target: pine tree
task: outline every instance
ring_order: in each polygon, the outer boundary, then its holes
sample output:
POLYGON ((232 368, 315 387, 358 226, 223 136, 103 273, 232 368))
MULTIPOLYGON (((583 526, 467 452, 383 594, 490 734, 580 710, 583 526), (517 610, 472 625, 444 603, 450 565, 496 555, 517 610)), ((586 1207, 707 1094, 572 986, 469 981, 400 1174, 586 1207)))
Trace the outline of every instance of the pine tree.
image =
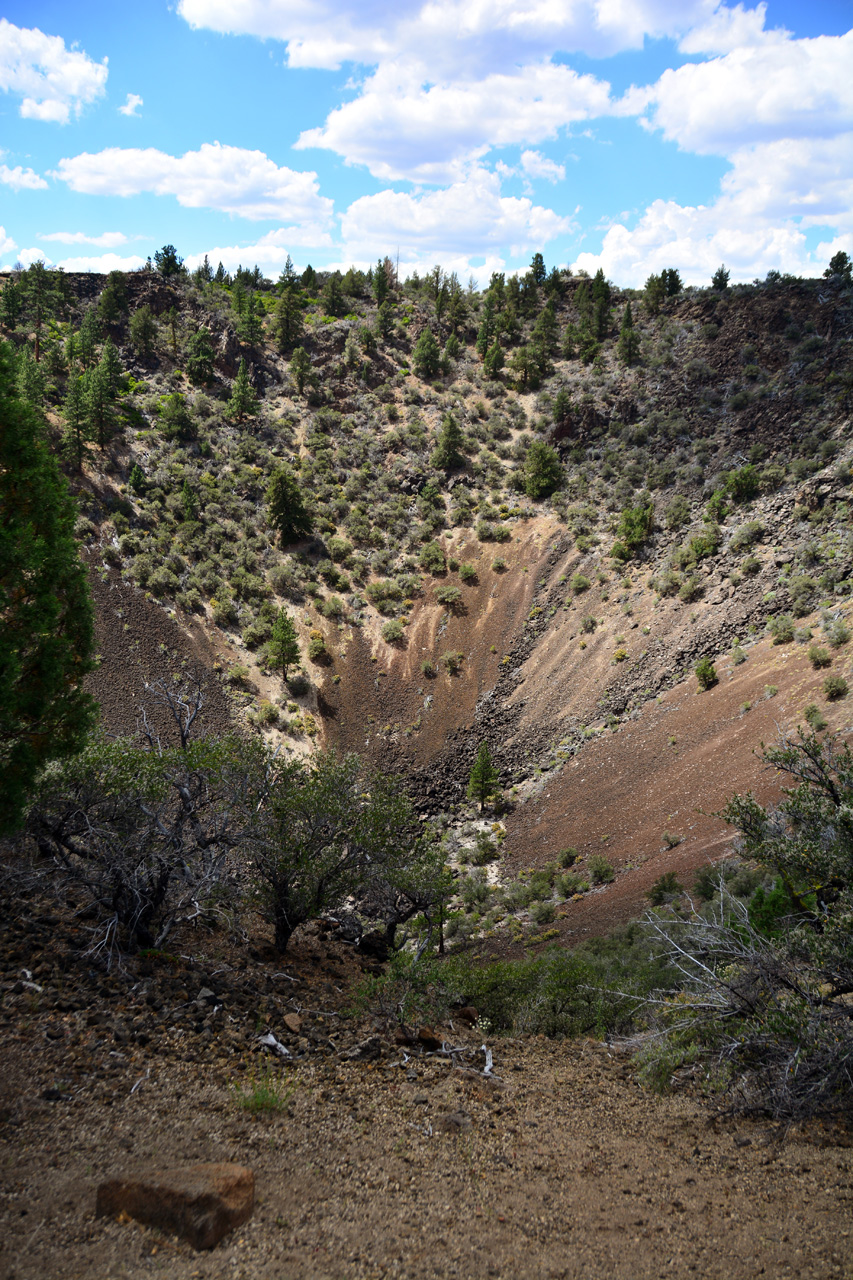
POLYGON ((430 459, 432 466, 445 471, 463 466, 465 461, 464 457, 461 451, 464 444, 464 437, 453 414, 448 412, 444 418, 439 432, 435 448, 430 459))
POLYGON ((628 365, 633 365, 639 357, 640 343, 639 335, 634 327, 630 299, 626 305, 623 316, 618 345, 618 353, 621 360, 628 365))
POLYGON ((119 384, 122 374, 121 364, 117 349, 111 339, 107 337, 101 352, 101 357, 99 361, 110 397, 115 400, 119 392, 119 384))
POLYGON ((63 439, 64 452, 71 460, 77 473, 81 472, 84 458, 88 452, 87 445, 89 439, 83 380, 73 369, 69 375, 63 411, 65 422, 65 431, 63 439))
POLYGON ((469 777, 467 792, 469 798, 478 801, 481 813, 488 797, 494 793, 499 783, 499 776, 493 764, 487 742, 482 742, 479 748, 477 756, 469 777))
POLYGON ((232 385, 232 393, 228 403, 227 410, 228 416, 238 422, 247 417, 255 417, 260 409, 258 399, 250 380, 245 360, 241 358, 237 374, 232 385))
POLYGON ((41 336, 43 327, 58 308, 60 300, 56 286, 55 273, 49 272, 42 261, 36 261, 20 276, 20 286, 23 315, 34 331, 34 352, 36 364, 41 360, 41 336))
POLYGON ((242 342, 253 347, 259 344, 263 335, 263 328, 261 318, 258 313, 258 304, 257 295, 253 292, 249 292, 243 312, 237 327, 238 336, 242 342))
POLYGON ((295 349, 291 358, 290 367, 290 373, 296 385, 299 395, 303 394, 306 383, 309 379, 311 372, 311 360, 304 348, 300 346, 295 349))
POLYGON ((273 622, 271 637, 266 646, 265 653, 266 659, 272 669, 281 670, 282 678, 286 681, 289 668, 300 661, 300 652, 297 633, 293 622, 283 607, 278 612, 273 622))
POLYGON ((91 603, 74 533, 76 507, 44 439, 40 416, 15 394, 15 358, 8 347, 0 343, 0 511, 0 616, 3 620, 0 653, 0 829, 9 834, 20 826, 29 792, 40 769, 50 760, 78 752, 96 718, 97 706, 81 687, 83 677, 92 669, 94 640, 91 603))
POLYGON ((327 315, 337 318, 343 316, 346 311, 346 304, 342 286, 340 273, 336 271, 329 275, 324 286, 322 296, 324 309, 327 315))
POLYGON ((130 334, 131 342, 138 355, 145 359, 150 358, 153 354, 157 331, 157 325, 150 308, 147 304, 142 304, 133 314, 130 324, 130 334))
POLYGON ((311 520, 305 506, 298 482, 292 472, 286 467, 280 467, 274 472, 267 490, 267 520, 270 526, 278 532, 281 545, 286 546, 310 534, 311 530, 311 520))
POLYGON ((433 378, 437 376, 440 368, 441 354, 437 341, 431 329, 427 327, 421 332, 413 351, 413 366, 417 375, 423 379, 433 378))
POLYGON ((88 423, 90 436, 95 439, 100 449, 104 450, 112 435, 114 420, 113 400, 104 370, 99 364, 87 370, 83 376, 83 392, 86 416, 88 423))
POLYGON ((495 341, 486 353, 483 364, 484 372, 488 379, 493 380, 498 378, 505 363, 504 353, 499 341, 495 341))
POLYGON ((290 254, 288 253, 284 267, 278 281, 278 288, 280 292, 289 291, 297 291, 299 287, 299 278, 295 270, 290 254))
POLYGON ((712 287, 717 291, 723 291, 727 289, 729 284, 730 273, 723 263, 715 272, 712 278, 712 287))
POLYGON ((524 489, 528 497, 535 501, 550 496, 563 482, 563 473, 559 455, 555 449, 540 440, 534 440, 529 446, 525 459, 523 470, 524 489))
POLYGON ((275 334, 279 349, 282 353, 286 353, 295 347, 301 340, 303 329, 302 313, 297 289, 293 287, 285 287, 279 302, 275 325, 275 334))
POLYGON ((185 521, 195 521, 198 516, 198 499, 188 480, 185 478, 181 493, 181 503, 184 514, 185 521))
POLYGON ((186 345, 185 366, 187 374, 192 382, 196 385, 208 385, 214 378, 214 350, 211 332, 206 326, 202 325, 189 337, 186 345))

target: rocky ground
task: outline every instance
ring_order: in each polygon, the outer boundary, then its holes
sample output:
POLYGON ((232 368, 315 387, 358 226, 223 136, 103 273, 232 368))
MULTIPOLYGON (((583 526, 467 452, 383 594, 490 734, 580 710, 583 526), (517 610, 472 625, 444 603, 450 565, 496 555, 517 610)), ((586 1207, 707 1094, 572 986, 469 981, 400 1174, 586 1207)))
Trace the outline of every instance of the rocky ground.
POLYGON ((0 1112, 0 1276, 4 1280, 190 1278, 409 1277, 672 1277, 841 1276, 850 1274, 853 1171, 849 1136, 820 1126, 783 1135, 766 1123, 727 1120, 688 1083, 669 1097, 654 1096, 638 1086, 627 1045, 499 1039, 460 1020, 415 1034, 409 1044, 382 1018, 348 1016, 353 988, 365 975, 356 953, 315 926, 302 934, 285 962, 259 949, 244 954, 204 933, 183 938, 174 956, 150 957, 126 971, 99 972, 84 951, 88 936, 62 906, 27 901, 16 919, 4 916, 2 990, 3 1097, 0 1112), (133 1221, 94 1217, 96 1190, 102 1180, 202 1161, 233 1161, 255 1172, 256 1208, 252 1220, 208 1253, 133 1221), (258 1042, 271 1031, 291 1056, 270 1055, 258 1042), (493 1051, 494 1069, 488 1077, 483 1046, 493 1051))

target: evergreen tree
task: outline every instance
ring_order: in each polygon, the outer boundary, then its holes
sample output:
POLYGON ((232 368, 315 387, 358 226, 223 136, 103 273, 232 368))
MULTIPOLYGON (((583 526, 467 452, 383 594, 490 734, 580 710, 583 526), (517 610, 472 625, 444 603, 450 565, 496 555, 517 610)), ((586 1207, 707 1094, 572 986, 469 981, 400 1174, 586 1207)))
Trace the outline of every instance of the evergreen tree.
POLYGON ((322 296, 323 306, 326 314, 336 318, 343 316, 346 312, 346 303, 342 286, 340 273, 335 271, 328 276, 323 288, 322 296))
POLYGON ((618 345, 618 353, 621 360, 628 365, 634 365, 639 357, 640 343, 639 335, 634 327, 630 299, 626 304, 623 316, 618 345))
POLYGON ((591 325, 591 332, 596 341, 600 342, 607 337, 610 325, 610 317, 609 304, 602 295, 594 301, 591 325))
POLYGON ((482 309, 482 317, 477 336, 475 348, 481 359, 485 359, 486 354, 492 344, 496 327, 496 303, 491 289, 485 296, 482 309))
POLYGON ((831 259, 823 274, 825 278, 830 278, 835 275, 839 276, 846 285, 853 285, 853 263, 845 251, 839 250, 831 259))
POLYGON ((96 308, 90 307, 84 314, 77 336, 77 354, 83 367, 88 369, 95 361, 97 350, 97 346, 100 339, 101 329, 96 308))
POLYGON ((196 269, 194 276, 198 283, 203 284, 207 284, 212 282, 214 278, 214 273, 207 254, 205 254, 203 261, 196 269))
POLYGON ((315 292, 317 285, 317 276, 316 272, 312 266, 308 263, 301 277, 301 281, 302 287, 310 293, 315 292))
POLYGON ((16 381, 18 394, 36 409, 40 409, 44 403, 45 393, 45 380, 41 366, 37 364, 28 347, 23 347, 19 355, 17 365, 17 376, 16 381))
POLYGON ((498 378, 505 363, 504 353, 499 341, 495 341, 486 354, 483 364, 484 372, 487 378, 494 380, 498 378))
POLYGON ((569 391, 563 386, 557 393, 553 402, 552 415, 554 423, 559 427, 564 427, 571 421, 572 409, 572 403, 569 391))
POLYGON ((115 400, 119 393, 119 385, 122 375, 122 370, 118 352, 111 338, 107 337, 103 347, 99 363, 111 398, 115 400))
POLYGON ((139 494, 144 492, 146 485, 146 479, 144 471, 138 462, 134 462, 129 475, 129 484, 134 493, 139 494))
POLYGON ((283 680, 287 679, 288 669, 300 661, 300 652, 297 633, 293 621, 283 607, 277 613, 272 626, 272 633, 265 649, 266 660, 271 668, 281 671, 283 680))
POLYGON ((304 348, 300 346, 295 349, 291 358, 290 367, 290 372, 300 395, 304 392, 305 386, 311 375, 311 360, 304 348))
POLYGON ((593 303, 602 300, 606 308, 609 308, 611 297, 611 287, 605 276, 602 268, 599 268, 593 278, 591 291, 593 303))
POLYGON ((727 289, 729 284, 730 273, 723 263, 715 272, 712 278, 712 286, 715 291, 723 291, 727 289))
POLYGON ((189 406, 184 395, 178 391, 164 396, 160 403, 159 427, 162 433, 166 439, 186 442, 194 438, 196 432, 189 406))
POLYGON ((206 385, 213 381, 214 375, 214 350, 212 336, 207 326, 202 325, 193 333, 189 337, 186 344, 185 363, 186 372, 191 381, 196 385, 206 385))
POLYGON ((146 304, 142 304, 133 314, 130 324, 130 334, 131 342, 138 355, 144 359, 149 359, 153 354, 157 331, 157 325, 150 307, 146 304))
POLYGON ((178 356, 178 329, 180 318, 179 314, 176 308, 172 305, 165 314, 165 320, 169 327, 171 346, 173 359, 177 362, 178 356))
POLYGON ((662 275, 651 274, 646 281, 643 297, 644 306, 651 316, 657 316, 661 306, 667 294, 667 285, 662 275))
POLYGON ((548 275, 543 256, 540 251, 534 254, 529 270, 533 279, 538 286, 544 285, 547 279, 548 275))
POLYGON ((286 260, 285 265, 279 278, 278 285, 279 292, 296 292, 299 288, 299 278, 295 270, 290 254, 288 253, 286 260))
POLYGON ((99 364, 85 371, 82 381, 85 409, 90 437, 95 439, 100 449, 104 450, 113 433, 114 421, 113 401, 104 369, 99 364))
POLYGON ((382 338, 386 340, 394 330, 394 322, 393 305, 388 297, 378 306, 376 327, 378 335, 382 338))
POLYGON ((523 477, 524 489, 528 497, 536 501, 548 496, 561 486, 563 479, 563 473, 559 455, 555 449, 542 441, 534 440, 528 448, 523 467, 523 477))
POLYGON ((478 801, 481 813, 486 801, 495 791, 499 784, 499 776, 493 764, 487 742, 481 742, 477 756, 469 777, 467 792, 469 798, 478 801))
POLYGON ((183 483, 181 494, 181 503, 184 515, 185 521, 193 521, 197 520, 198 514, 198 498, 187 478, 183 483))
POLYGON ((214 283, 221 286, 227 286, 230 278, 224 267, 223 263, 219 261, 218 266, 213 278, 214 283))
POLYGON ((292 472, 286 467, 282 466, 274 472, 267 490, 267 521, 278 533, 281 545, 286 546, 310 534, 311 530, 311 520, 304 503, 298 482, 292 472))
POLYGON ((279 302, 274 330, 279 349, 283 353, 290 351, 301 341, 303 330, 303 322, 298 290, 294 287, 285 287, 283 291, 279 302))
POLYGON ((43 327, 55 313, 60 303, 60 296, 57 290, 55 278, 56 273, 49 272, 42 261, 36 261, 21 274, 19 287, 21 292, 23 317, 34 330, 34 352, 36 364, 41 360, 41 340, 43 327))
POLYGON ((666 268, 661 273, 661 279, 668 297, 676 296, 682 291, 683 283, 679 271, 674 268, 666 268))
POLYGON ((0 344, 0 504, 3 516, 0 526, 0 711, 0 831, 9 834, 19 827, 35 776, 49 760, 77 753, 96 718, 97 706, 81 687, 83 677, 92 669, 94 640, 91 603, 74 533, 76 508, 44 439, 39 415, 15 394, 15 359, 6 344, 0 344))
POLYGON ((430 327, 425 327, 421 333, 414 347, 412 360, 415 371, 420 378, 427 379, 436 377, 440 371, 441 353, 437 341, 430 327))
POLYGON ((84 457, 88 454, 87 444, 89 440, 88 427, 83 381, 76 371, 72 370, 69 375, 63 410, 65 422, 65 431, 63 439, 64 451, 71 460, 76 471, 81 473, 84 457))
POLYGON ((553 307, 550 301, 543 309, 533 327, 531 339, 543 348, 548 355, 552 355, 556 349, 557 343, 557 325, 553 307))
POLYGON ((389 279, 385 267, 384 261, 379 259, 373 274, 373 290, 377 306, 380 307, 385 301, 388 295, 389 289, 389 279))
POLYGON ((155 252, 154 257, 154 267, 166 279, 185 274, 185 269, 183 265, 183 259, 179 257, 174 245, 168 244, 155 252))
POLYGON ((433 467, 444 470, 449 470, 463 466, 465 461, 462 451, 464 444, 464 437, 453 414, 448 412, 444 417, 430 461, 433 467))
POLYGON ((105 324, 115 325, 120 323, 128 311, 128 305, 125 275, 120 271, 113 271, 108 274, 107 282, 98 300, 98 313, 105 324))
POLYGON ((259 410, 258 398, 250 381, 245 359, 241 358, 237 373, 232 386, 232 393, 228 403, 227 410, 228 416, 239 422, 245 418, 256 416, 259 410))
POLYGON ((263 335, 263 328, 261 318, 258 312, 258 300, 255 292, 249 292, 242 315, 237 327, 238 336, 242 342, 253 347, 259 344, 263 335))
POLYGON ((10 279, 6 281, 0 293, 0 322, 7 331, 11 332, 15 330, 21 317, 23 306, 22 291, 20 285, 10 279))

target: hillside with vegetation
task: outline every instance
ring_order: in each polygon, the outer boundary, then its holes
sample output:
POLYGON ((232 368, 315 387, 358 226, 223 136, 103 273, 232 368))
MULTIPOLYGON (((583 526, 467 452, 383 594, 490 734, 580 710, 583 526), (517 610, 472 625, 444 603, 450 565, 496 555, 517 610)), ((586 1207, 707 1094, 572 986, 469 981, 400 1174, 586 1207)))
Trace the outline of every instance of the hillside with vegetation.
MULTIPOLYGON (((284 1127, 290 1098, 256 1057, 268 1034, 289 1059, 301 1150, 323 1124, 322 1162, 343 1168, 349 1123, 372 1115, 353 1073, 374 1069, 390 1082, 376 1122, 418 1129, 418 1162, 438 1179, 417 1109, 440 1097, 446 1132, 473 1129, 471 1167, 513 1160, 509 1135, 544 1118, 505 1078, 493 1094, 482 1042, 529 1074, 539 1099, 561 1072, 579 1097, 626 1084, 606 1147, 641 1096, 674 1142, 690 1104, 635 1093, 680 1083, 689 1098, 769 1124, 838 1124, 853 1094, 850 836, 853 766, 847 747, 853 623, 852 266, 840 253, 819 280, 780 276, 735 286, 722 266, 706 288, 685 287, 673 267, 635 291, 534 261, 522 276, 494 275, 484 290, 440 269, 401 280, 387 257, 368 272, 227 271, 207 263, 190 274, 170 244, 142 271, 98 277, 29 268, 0 276, 4 406, 33 444, 32 484, 66 484, 76 500, 74 534, 94 605, 94 646, 61 556, 45 593, 69 604, 41 633, 79 621, 79 653, 62 686, 81 694, 67 743, 50 748, 10 644, 0 672, 5 707, 0 746, 22 779, 2 814, 7 917, 2 1017, 24 1051, 32 1026, 72 1052, 57 1093, 117 1100, 100 1061, 214 1063, 211 1107, 238 1104, 284 1127), (588 1076, 584 1047, 558 1063, 528 1035, 620 1044, 588 1076), (470 1096, 457 1121, 450 1074, 470 1096)), ((332 1273, 362 1276, 392 1265, 380 1225, 361 1259, 336 1201, 332 1273)), ((311 1271, 290 1218, 263 1228, 263 1266, 278 1266, 269 1231, 283 1230, 293 1275, 311 1271)), ((811 1274, 834 1274, 835 1242, 822 1218, 812 1223, 811 1274)), ((29 518, 11 444, 0 456, 4 501, 29 518)), ((770 1263, 757 1218, 737 1247, 758 1266, 770 1263)), ((551 1175, 566 1155, 550 1148, 546 1163, 523 1159, 567 1211, 551 1175)), ((4 567, 2 615, 17 625, 21 591, 4 567)), ((582 1275, 624 1274, 588 1254, 582 1275)), ((639 1274, 660 1275, 660 1251, 649 1246, 639 1274)), ((497 1273, 519 1272, 506 1243, 497 1273)), ((703 1274, 735 1274, 706 1256, 703 1274)), ((205 1093, 191 1065, 184 1089, 205 1093)), ((715 1150, 721 1197, 727 1158, 715 1150)), ((586 1233, 597 1209, 581 1204, 586 1233)))

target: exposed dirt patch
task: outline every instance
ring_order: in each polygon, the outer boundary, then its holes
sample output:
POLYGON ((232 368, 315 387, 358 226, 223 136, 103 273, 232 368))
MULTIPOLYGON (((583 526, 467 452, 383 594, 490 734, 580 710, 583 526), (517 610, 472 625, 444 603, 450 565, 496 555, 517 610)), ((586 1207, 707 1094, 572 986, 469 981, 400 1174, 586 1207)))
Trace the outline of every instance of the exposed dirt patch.
POLYGON ((853 1259, 846 1210, 853 1194, 852 1159, 842 1135, 815 1128, 778 1144, 767 1124, 720 1121, 689 1093, 659 1099, 638 1087, 625 1052, 594 1041, 490 1040, 498 1081, 483 1077, 482 1034, 448 1025, 438 1035, 463 1053, 403 1051, 373 1027, 335 1014, 359 970, 350 951, 314 932, 303 936, 283 967, 257 953, 253 964, 200 954, 146 964, 127 978, 91 975, 57 916, 43 915, 5 929, 3 998, 4 1090, 0 1121, 0 1276, 5 1280, 75 1277, 265 1278, 486 1277, 649 1278, 843 1275, 853 1259), (134 1223, 94 1218, 96 1187, 104 1178, 188 1163, 222 1160, 247 1164, 255 1173, 258 1203, 253 1220, 207 1254, 134 1223), (293 1092, 285 1109, 252 1115, 238 1104, 259 1083, 281 1080, 293 1092), (261 1060, 256 1036, 270 1028, 295 1056, 286 1066, 261 1060), (352 1060, 346 1054, 372 1034, 372 1061, 352 1060), (14 979, 26 963, 40 993, 14 979))

